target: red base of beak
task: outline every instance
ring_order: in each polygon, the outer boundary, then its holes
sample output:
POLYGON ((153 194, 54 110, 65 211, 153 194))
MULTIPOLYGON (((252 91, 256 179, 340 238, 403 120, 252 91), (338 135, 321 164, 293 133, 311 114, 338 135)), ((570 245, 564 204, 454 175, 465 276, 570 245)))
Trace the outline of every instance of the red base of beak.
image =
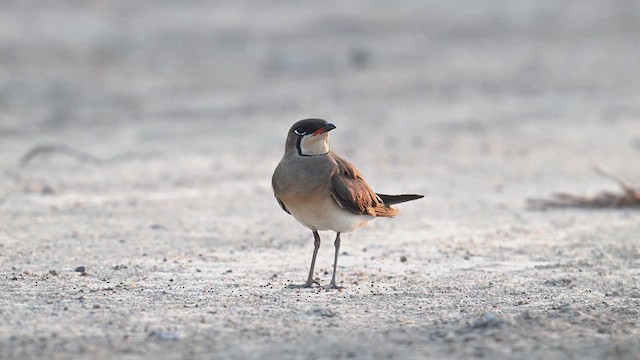
POLYGON ((312 132, 312 136, 314 136, 322 134, 326 132, 328 132, 336 128, 336 126, 330 123, 328 123, 313 133, 312 132))

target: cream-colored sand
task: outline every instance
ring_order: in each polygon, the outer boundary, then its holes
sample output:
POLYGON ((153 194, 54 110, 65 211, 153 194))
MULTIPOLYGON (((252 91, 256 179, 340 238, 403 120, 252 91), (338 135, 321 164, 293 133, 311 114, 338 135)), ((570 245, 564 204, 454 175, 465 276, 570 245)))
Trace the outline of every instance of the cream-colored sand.
MULTIPOLYGON (((635 183, 640 183, 640 46, 640 8, 632 1, 481 1, 341 2, 300 3, 295 1, 227 3, 138 1, 42 2, 38 7, 11 2, 0 5, 0 358, 317 359, 525 358, 530 359, 637 358, 640 348, 640 212, 636 210, 528 210, 525 199, 565 191, 583 195, 617 187, 591 170, 594 164, 635 183), (297 119, 314 116, 330 119, 338 128, 331 133, 333 150, 353 161, 376 191, 387 193, 424 193, 427 198, 398 206, 403 213, 396 219, 377 219, 362 230, 343 236, 338 272, 341 291, 286 289, 287 284, 304 282, 313 247, 311 234, 280 209, 270 190, 270 175, 281 157, 287 128, 297 119), (64 144, 106 161, 96 162, 55 152, 34 157, 25 167, 16 166, 22 154, 40 144, 64 144)), ((323 239, 315 275, 322 284, 330 282, 334 234, 321 232, 323 239)))

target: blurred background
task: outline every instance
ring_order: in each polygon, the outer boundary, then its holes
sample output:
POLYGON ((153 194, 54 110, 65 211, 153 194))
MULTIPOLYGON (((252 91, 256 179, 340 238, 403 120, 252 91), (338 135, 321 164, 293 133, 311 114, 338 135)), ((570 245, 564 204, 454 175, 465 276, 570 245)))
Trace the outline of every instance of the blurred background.
POLYGON ((332 134, 334 149, 352 160, 369 177, 378 178, 372 185, 387 192, 408 191, 393 185, 402 180, 412 191, 432 194, 436 217, 449 218, 454 211, 484 213, 496 203, 521 208, 525 198, 560 190, 596 191, 611 183, 591 173, 592 165, 599 165, 623 177, 637 179, 636 161, 640 147, 640 3, 630 0, 509 1, 505 0, 453 1, 325 1, 321 3, 292 1, 68 1, 1 1, 0 6, 0 152, 5 198, 18 192, 97 196, 102 200, 171 192, 187 188, 207 200, 232 203, 238 195, 229 194, 228 188, 258 192, 263 206, 271 210, 270 176, 281 155, 287 129, 293 122, 306 117, 324 117, 339 126, 332 134), (30 150, 35 150, 18 179, 8 176, 30 150), (476 189, 493 191, 481 196, 476 189))
MULTIPOLYGON (((638 156, 640 105, 640 3, 630 0, 509 1, 505 0, 453 1, 326 1, 321 3, 292 1, 66 1, 1 1, 0 6, 0 166, 12 170, 23 155, 41 145, 68 146, 93 158, 130 167, 119 170, 139 182, 168 179, 197 188, 198 173, 211 183, 224 173, 231 179, 252 179, 268 193, 270 173, 279 159, 287 129, 300 118, 323 117, 338 125, 333 145, 370 174, 380 177, 415 175, 414 191, 448 193, 471 187, 480 176, 500 176, 489 186, 501 189, 506 182, 523 181, 523 196, 557 189, 573 175, 572 183, 587 190, 601 187, 599 182, 579 180, 594 165, 605 165, 622 176, 634 176, 631 158, 638 156)), ((37 151, 28 171, 80 163, 54 151, 37 151)), ((121 186, 113 176, 96 178, 103 185, 121 186)))
POLYGON ((367 123, 415 123, 468 124, 488 122, 513 123, 555 121, 569 116, 578 122, 615 121, 639 116, 640 64, 640 3, 630 0, 509 1, 505 0, 451 1, 325 1, 321 3, 292 1, 89 1, 4 1, 0 2, 0 132, 3 163, 15 148, 7 145, 7 138, 26 133, 67 141, 68 132, 82 132, 73 143, 111 141, 108 136, 119 136, 118 145, 131 149, 139 146, 164 147, 153 143, 154 131, 203 137, 182 147, 207 148, 205 138, 217 130, 238 136, 282 135, 288 126, 300 117, 326 117, 337 123, 367 123), (268 123, 278 129, 271 134, 268 123))

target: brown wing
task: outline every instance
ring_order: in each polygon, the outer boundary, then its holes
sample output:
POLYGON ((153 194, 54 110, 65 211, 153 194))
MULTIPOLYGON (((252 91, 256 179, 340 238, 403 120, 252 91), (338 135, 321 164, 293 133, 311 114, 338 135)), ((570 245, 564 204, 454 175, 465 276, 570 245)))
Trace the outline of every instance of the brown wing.
POLYGON ((390 217, 397 215, 398 210, 385 204, 380 198, 367 184, 358 171, 352 164, 336 155, 332 154, 334 159, 338 165, 336 171, 331 178, 331 193, 336 202, 343 208, 355 214, 375 216, 390 217))

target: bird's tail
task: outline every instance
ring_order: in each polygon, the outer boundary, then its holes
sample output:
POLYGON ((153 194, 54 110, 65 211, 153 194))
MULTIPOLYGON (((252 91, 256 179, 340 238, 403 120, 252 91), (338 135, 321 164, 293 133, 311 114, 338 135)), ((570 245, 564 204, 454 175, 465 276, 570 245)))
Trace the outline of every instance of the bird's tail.
POLYGON ((377 194, 378 196, 385 204, 390 205, 396 204, 419 199, 424 197, 423 195, 407 194, 399 195, 395 195, 377 194))

